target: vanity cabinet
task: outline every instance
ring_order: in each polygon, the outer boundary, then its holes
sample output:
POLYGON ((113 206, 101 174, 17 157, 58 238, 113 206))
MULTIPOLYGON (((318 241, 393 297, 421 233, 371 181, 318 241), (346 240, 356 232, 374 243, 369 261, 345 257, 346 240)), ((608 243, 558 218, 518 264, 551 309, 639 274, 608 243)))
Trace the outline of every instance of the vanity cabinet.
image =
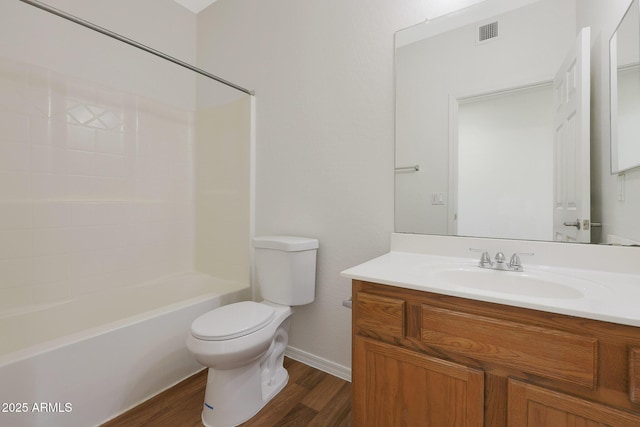
POLYGON ((640 328, 473 300, 353 280, 353 426, 376 426, 489 426, 640 426, 640 328))

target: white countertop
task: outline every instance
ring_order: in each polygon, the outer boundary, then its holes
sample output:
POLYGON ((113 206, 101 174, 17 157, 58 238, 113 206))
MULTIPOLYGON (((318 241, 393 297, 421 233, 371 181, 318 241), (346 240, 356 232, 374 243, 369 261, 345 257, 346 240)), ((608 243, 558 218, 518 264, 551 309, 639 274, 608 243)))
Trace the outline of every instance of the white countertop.
MULTIPOLYGON (((580 289, 583 296, 576 298, 544 298, 535 296, 471 288, 448 283, 429 273, 445 266, 457 266, 473 272, 473 268, 483 271, 485 270, 477 267, 479 256, 467 258, 398 251, 392 248, 391 252, 344 271, 340 274, 346 278, 366 281, 415 290, 432 292, 446 295, 556 313, 640 327, 640 275, 631 273, 619 273, 606 271, 528 264, 523 260, 524 272, 539 275, 553 275, 556 279, 566 277, 567 283, 573 281, 584 285, 580 289)), ((510 272, 495 272, 495 274, 510 274, 510 272)))

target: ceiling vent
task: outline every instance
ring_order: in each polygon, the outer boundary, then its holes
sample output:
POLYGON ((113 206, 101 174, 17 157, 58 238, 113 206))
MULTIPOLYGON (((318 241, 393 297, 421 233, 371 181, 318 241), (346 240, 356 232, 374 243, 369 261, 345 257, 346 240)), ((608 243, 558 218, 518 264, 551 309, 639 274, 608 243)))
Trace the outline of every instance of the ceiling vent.
POLYGON ((496 39, 498 36, 498 21, 483 25, 478 27, 478 35, 477 44, 481 44, 496 39))

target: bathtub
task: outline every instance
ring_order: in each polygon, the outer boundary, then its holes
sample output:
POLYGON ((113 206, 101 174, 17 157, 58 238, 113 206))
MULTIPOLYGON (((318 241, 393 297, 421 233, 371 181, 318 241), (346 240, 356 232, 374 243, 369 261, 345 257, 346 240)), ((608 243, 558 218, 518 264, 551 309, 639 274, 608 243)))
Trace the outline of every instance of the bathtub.
POLYGON ((82 426, 99 425, 198 371, 202 368, 186 348, 186 338, 192 321, 202 313, 225 304, 247 299, 250 295, 248 285, 214 278, 201 273, 185 273, 103 293, 96 293, 74 299, 4 311, 0 312, 0 426, 82 426))

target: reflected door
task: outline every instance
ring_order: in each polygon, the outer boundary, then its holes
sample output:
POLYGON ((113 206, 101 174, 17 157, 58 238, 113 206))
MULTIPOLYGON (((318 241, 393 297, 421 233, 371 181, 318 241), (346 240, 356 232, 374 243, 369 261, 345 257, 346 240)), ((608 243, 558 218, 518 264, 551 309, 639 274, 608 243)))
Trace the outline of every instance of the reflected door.
POLYGON ((555 241, 590 242, 590 67, 590 28, 583 28, 577 38, 575 46, 565 59, 554 80, 554 236, 555 241))

